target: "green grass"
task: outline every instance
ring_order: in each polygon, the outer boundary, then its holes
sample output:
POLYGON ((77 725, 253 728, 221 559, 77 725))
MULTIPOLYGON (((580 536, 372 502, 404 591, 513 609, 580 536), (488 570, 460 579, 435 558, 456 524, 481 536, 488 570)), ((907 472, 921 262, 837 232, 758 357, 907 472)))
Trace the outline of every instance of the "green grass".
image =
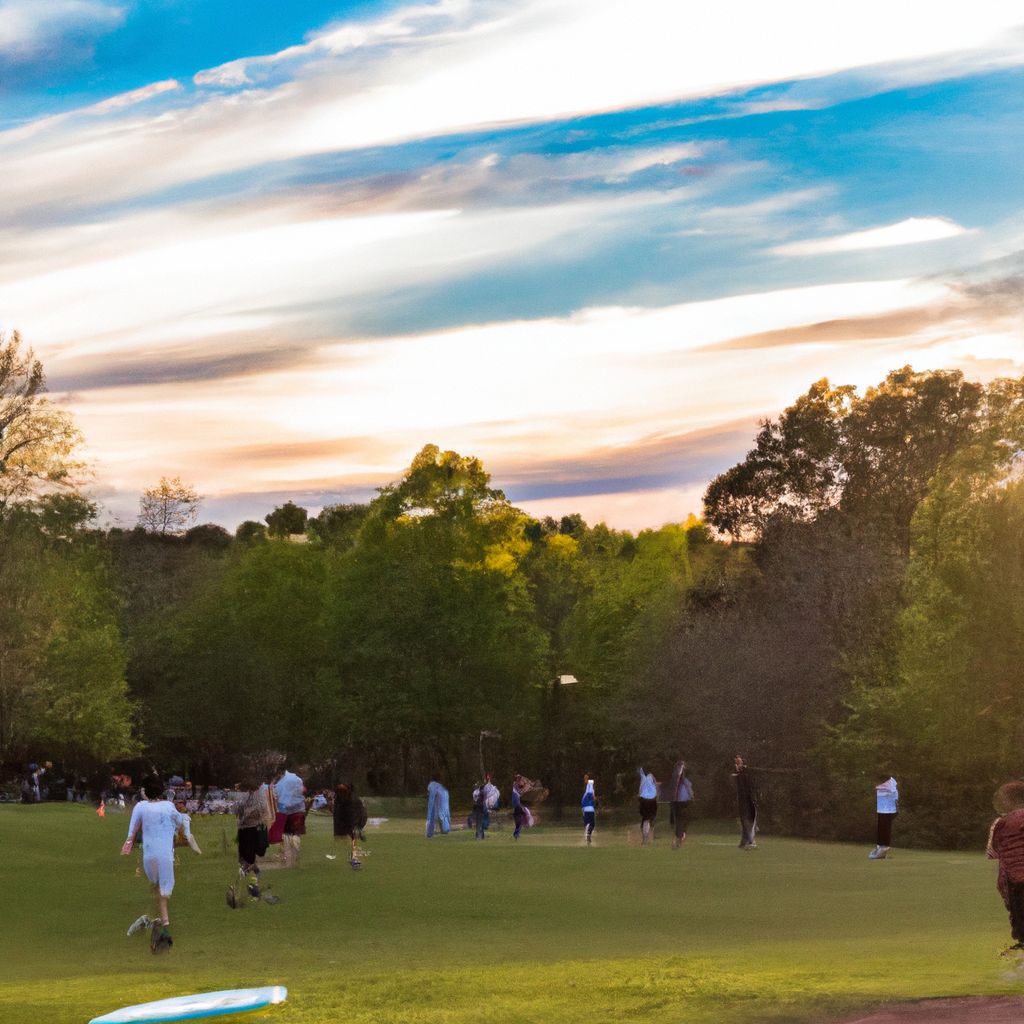
POLYGON ((153 958, 143 937, 125 938, 125 927, 149 906, 147 884, 135 875, 138 859, 117 856, 128 819, 120 813, 101 820, 87 806, 0 806, 0 856, 5 926, 0 944, 0 1023, 79 1024, 121 1005, 204 990, 280 983, 289 987, 289 1002, 266 1015, 282 1024, 521 1022, 585 1024, 631 1018, 654 1022, 798 1021, 834 1017, 892 999, 1020 992, 1023 983, 996 954, 1009 939, 1005 914, 994 887, 994 866, 980 855, 898 851, 887 863, 866 860, 867 846, 820 844, 762 836, 758 851, 740 853, 727 826, 695 832, 681 852, 668 849, 667 828, 652 849, 630 846, 623 828, 601 827, 593 850, 579 847, 579 830, 537 827, 514 845, 505 829, 479 844, 466 832, 425 841, 419 820, 393 820, 369 833, 364 870, 353 873, 331 837, 329 818, 312 818, 300 869, 263 874, 280 903, 229 911, 222 895, 235 870, 231 819, 196 819, 203 857, 181 850, 171 910, 175 947, 169 955, 153 958))

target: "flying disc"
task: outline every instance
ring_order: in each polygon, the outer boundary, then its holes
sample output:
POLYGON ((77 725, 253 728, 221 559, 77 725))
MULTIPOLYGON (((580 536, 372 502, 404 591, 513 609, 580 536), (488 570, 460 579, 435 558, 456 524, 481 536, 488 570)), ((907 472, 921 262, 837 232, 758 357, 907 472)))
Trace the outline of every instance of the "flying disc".
POLYGON ((287 989, 283 986, 218 991, 171 998, 125 1007, 93 1019, 89 1024, 164 1024, 253 1011, 284 1002, 287 997, 287 989))

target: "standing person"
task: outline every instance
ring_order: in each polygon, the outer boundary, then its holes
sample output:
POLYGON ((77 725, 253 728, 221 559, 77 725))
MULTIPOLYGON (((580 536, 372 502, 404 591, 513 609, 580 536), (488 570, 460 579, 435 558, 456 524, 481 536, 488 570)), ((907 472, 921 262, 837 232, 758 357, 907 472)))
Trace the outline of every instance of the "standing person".
POLYGON ((654 823, 657 813, 658 782, 653 774, 645 772, 644 767, 639 767, 638 772, 640 777, 639 798, 639 811, 641 822, 642 845, 646 845, 653 840, 654 823))
POLYGON ((897 813, 899 795, 896 781, 892 776, 875 786, 877 815, 876 846, 868 855, 869 859, 887 859, 891 848, 892 823, 897 813))
POLYGON ((671 802, 670 819, 674 827, 673 849, 679 848, 685 842, 690 818, 690 810, 694 796, 692 784, 686 774, 687 766, 681 758, 675 765, 673 776, 671 802))
POLYGON ((29 771, 25 793, 24 802, 31 803, 38 803, 42 802, 41 790, 41 778, 52 766, 51 762, 47 761, 41 766, 35 763, 29 765, 29 771))
POLYGON ((302 779, 285 765, 278 768, 274 788, 278 811, 277 821, 282 833, 282 857, 285 868, 297 866, 300 852, 301 836, 305 834, 305 791, 302 779))
POLYGON ((475 838, 484 839, 490 824, 490 811, 498 806, 500 799, 500 790, 493 784, 491 773, 485 773, 484 782, 476 787, 473 792, 473 816, 475 827, 475 838))
POLYGON ((439 775, 433 774, 428 787, 428 799, 426 829, 426 838, 432 838, 436 826, 440 827, 441 834, 450 834, 450 807, 448 790, 441 784, 439 775))
POLYGON ((519 787, 516 781, 513 781, 511 788, 511 802, 514 825, 514 830, 512 836, 512 840, 518 840, 526 815, 521 799, 519 787))
POLYGON ((156 910, 153 917, 142 915, 133 922, 126 933, 130 936, 147 927, 151 928, 151 950, 155 953, 168 950, 173 943, 169 930, 168 902, 174 887, 174 839, 179 830, 183 831, 189 845, 197 854, 201 852, 191 834, 189 816, 178 811, 172 803, 164 798, 164 787, 157 778, 146 779, 143 788, 145 799, 138 802, 133 809, 126 840, 121 849, 123 857, 130 854, 141 829, 144 838, 143 869, 153 888, 156 910))
POLYGON ((1006 783, 994 794, 993 804, 999 816, 991 827, 987 851, 988 857, 999 859, 997 886, 1009 914, 1013 944, 1004 950, 1004 954, 1024 951, 1024 782, 1018 780, 1006 783))
POLYGON ((596 808, 595 781, 586 773, 584 779, 585 789, 581 801, 586 846, 592 845, 592 838, 596 823, 596 808))
POLYGON ((733 777, 736 783, 738 811, 741 825, 740 849, 756 849, 757 813, 757 801, 752 777, 749 769, 741 755, 736 754, 734 758, 734 768, 733 777))
POLYGON ((333 831, 336 840, 348 839, 350 843, 350 865, 355 869, 361 868, 361 864, 358 858, 357 840, 366 820, 366 812, 363 803, 355 794, 353 785, 347 783, 339 783, 335 788, 333 812, 333 831))

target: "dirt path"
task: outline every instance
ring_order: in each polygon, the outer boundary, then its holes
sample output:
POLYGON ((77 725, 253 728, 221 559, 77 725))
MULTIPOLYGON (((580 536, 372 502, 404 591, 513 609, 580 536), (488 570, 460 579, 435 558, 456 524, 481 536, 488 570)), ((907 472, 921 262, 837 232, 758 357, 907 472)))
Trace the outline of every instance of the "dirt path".
POLYGON ((895 1006, 878 1011, 870 1015, 850 1020, 845 1024, 1022 1024, 1024 1020, 1024 997, 979 997, 932 999, 895 1006))

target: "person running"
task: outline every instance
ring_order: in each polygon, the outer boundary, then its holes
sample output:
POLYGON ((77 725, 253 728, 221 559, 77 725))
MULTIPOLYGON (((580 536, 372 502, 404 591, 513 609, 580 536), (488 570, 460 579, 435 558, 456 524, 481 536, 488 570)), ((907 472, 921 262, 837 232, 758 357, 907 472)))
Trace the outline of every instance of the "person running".
MULTIPOLYGON (((245 794, 236 806, 239 877, 245 880, 249 895, 253 898, 259 898, 259 881, 260 869, 257 862, 258 857, 265 855, 268 848, 268 832, 275 818, 274 790, 264 782, 259 782, 255 776, 250 781, 245 794)), ((227 902, 232 903, 230 891, 227 902)))
POLYGON ((994 806, 999 816, 991 826, 986 853, 991 858, 998 859, 999 865, 997 888, 1009 913, 1012 943, 1003 954, 1024 952, 1024 781, 1017 780, 1006 783, 997 790, 993 799, 994 806))
POLYGON ((672 848, 677 849, 685 842, 690 818, 690 810, 693 799, 693 789, 692 784, 686 774, 687 766, 681 758, 675 765, 673 777, 670 816, 670 820, 674 827, 674 836, 672 848))
POLYGON ((581 801, 584 829, 585 842, 587 846, 592 845, 592 838, 596 824, 596 809, 595 782, 588 774, 584 774, 585 789, 581 801))
POLYGON ((295 867, 298 863, 302 837, 305 833, 306 810, 304 785, 302 779, 288 768, 287 763, 278 769, 274 787, 279 819, 283 816, 283 821, 279 821, 282 837, 282 859, 285 867, 295 867))
POLYGON ((867 858, 875 860, 888 858, 891 848, 892 823, 897 813, 899 796, 896 780, 891 776, 875 787, 877 816, 876 841, 876 846, 867 858))
POLYGON ((640 767, 638 771, 640 778, 640 784, 638 796, 639 810, 641 821, 641 845, 647 846, 653 839, 654 825, 657 813, 658 782, 653 774, 645 772, 644 768, 640 767))
POLYGON ((197 853, 201 852, 191 833, 189 816, 178 811, 172 803, 164 798, 164 788, 158 779, 150 778, 143 785, 145 799, 135 804, 129 824, 127 837, 121 849, 122 856, 129 856, 141 829, 144 840, 142 864, 147 878, 152 885, 156 908, 154 916, 142 915, 133 922, 126 933, 130 936, 149 927, 151 933, 151 949, 154 954, 169 950, 173 943, 169 929, 168 902, 174 888, 174 839, 179 830, 183 831, 190 847, 197 853))
POLYGON ((450 810, 449 793, 440 781, 440 776, 434 773, 428 786, 428 800, 426 826, 426 838, 432 838, 436 827, 440 827, 441 834, 447 835, 450 831, 450 810))
POLYGON ((357 841, 367 820, 365 807, 362 802, 355 794, 353 785, 346 783, 340 783, 335 788, 333 812, 333 831, 336 840, 348 839, 350 843, 350 864, 354 870, 361 867, 358 855, 357 841))
POLYGON ((738 811, 741 825, 740 849, 756 849, 757 815, 757 801, 752 777, 743 757, 737 753, 734 758, 734 768, 733 777, 736 783, 738 811))

